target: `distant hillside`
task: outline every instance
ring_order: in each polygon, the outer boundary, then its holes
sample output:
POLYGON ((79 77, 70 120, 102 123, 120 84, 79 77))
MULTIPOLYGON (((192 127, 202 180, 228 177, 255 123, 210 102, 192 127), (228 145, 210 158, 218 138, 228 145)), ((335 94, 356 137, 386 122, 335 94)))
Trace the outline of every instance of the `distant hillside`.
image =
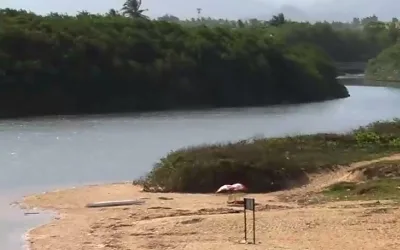
POLYGON ((369 61, 366 71, 367 78, 375 80, 386 81, 400 81, 400 44, 396 44, 396 45, 384 50, 375 58, 369 61))

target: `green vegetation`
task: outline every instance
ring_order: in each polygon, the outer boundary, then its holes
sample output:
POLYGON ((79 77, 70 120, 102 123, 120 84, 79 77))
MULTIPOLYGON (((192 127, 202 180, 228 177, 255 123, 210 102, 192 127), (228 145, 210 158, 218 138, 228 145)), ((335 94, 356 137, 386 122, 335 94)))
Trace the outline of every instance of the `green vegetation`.
POLYGON ((279 26, 273 31, 276 37, 279 37, 289 44, 308 43, 314 44, 322 49, 336 62, 357 62, 355 61, 365 62, 374 57, 384 49, 393 44, 389 37, 388 30, 384 28, 376 30, 369 30, 369 26, 365 26, 364 29, 349 29, 335 30, 331 24, 325 22, 312 24, 306 23, 288 23, 279 26))
POLYGON ((39 16, 32 13, 7 9, 0 10, 0 117, 32 115, 94 113, 198 108, 205 107, 244 106, 307 102, 346 97, 348 93, 345 87, 335 81, 336 69, 332 61, 322 50, 311 44, 290 44, 270 36, 268 29, 260 28, 233 29, 201 26, 189 27, 163 21, 152 21, 145 18, 140 7, 127 2, 123 10, 126 17, 113 12, 106 15, 94 15, 84 12, 76 16, 66 16, 53 13, 47 16, 39 16))
POLYGON ((153 170, 142 179, 146 191, 183 192, 214 192, 219 186, 229 183, 240 182, 248 186, 251 192, 263 192, 280 190, 307 183, 308 179, 307 174, 332 169, 339 165, 346 165, 356 161, 372 159, 396 152, 400 149, 400 120, 377 122, 345 134, 324 134, 304 135, 281 138, 257 139, 241 141, 235 143, 208 145, 204 145, 181 149, 170 153, 155 164, 153 170))
POLYGON ((193 18, 189 20, 181 20, 177 17, 168 15, 158 18, 162 20, 177 23, 190 27, 205 25, 211 27, 221 27, 233 29, 262 29, 267 30, 277 38, 281 39, 290 44, 309 43, 315 44, 326 52, 334 61, 341 62, 345 62, 366 61, 374 57, 384 49, 395 43, 400 36, 399 21, 395 18, 390 22, 381 22, 375 15, 363 18, 355 18, 350 22, 316 22, 315 24, 294 22, 286 19, 282 12, 268 21, 256 19, 244 20, 229 20, 208 18, 206 17, 193 18))
POLYGON ((400 179, 393 179, 387 178, 385 179, 371 180, 366 182, 362 182, 358 183, 354 182, 343 182, 337 183, 333 185, 327 190, 322 193, 327 197, 336 200, 400 200, 400 179))
POLYGON ((389 81, 396 82, 400 81, 400 44, 398 43, 384 50, 375 58, 369 61, 366 71, 366 78, 381 81, 389 81))
POLYGON ((223 20, 200 17, 196 19, 184 20, 171 16, 160 17, 158 21, 149 19, 139 0, 127 0, 120 11, 113 9, 103 15, 96 15, 83 11, 74 17, 54 13, 44 16, 8 9, 0 9, 0 117, 35 115, 123 112, 211 107, 246 106, 308 102, 347 97, 347 90, 334 79, 337 74, 333 61, 363 61, 375 56, 383 49, 394 43, 399 35, 395 20, 387 24, 380 22, 375 16, 354 20, 350 23, 298 23, 287 20, 283 14, 279 14, 268 21, 253 19, 246 21, 223 20))

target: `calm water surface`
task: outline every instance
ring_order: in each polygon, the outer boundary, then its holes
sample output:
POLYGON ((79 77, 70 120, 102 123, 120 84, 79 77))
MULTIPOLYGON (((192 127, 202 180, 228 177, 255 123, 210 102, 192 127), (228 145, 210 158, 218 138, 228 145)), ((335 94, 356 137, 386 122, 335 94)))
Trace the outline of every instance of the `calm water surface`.
POLYGON ((29 228, 44 222, 45 215, 23 216, 23 212, 7 205, 12 201, 18 199, 25 194, 44 191, 48 189, 92 183, 120 181, 139 177, 147 171, 157 159, 174 149, 195 144, 244 139, 253 136, 276 136, 303 133, 347 131, 373 121, 400 117, 400 88, 349 86, 350 98, 319 103, 300 105, 291 105, 260 108, 225 109, 206 111, 186 112, 150 113, 139 115, 74 117, 0 121, 0 165, 2 169, 0 176, 0 250, 19 250, 22 245, 21 235, 29 228))

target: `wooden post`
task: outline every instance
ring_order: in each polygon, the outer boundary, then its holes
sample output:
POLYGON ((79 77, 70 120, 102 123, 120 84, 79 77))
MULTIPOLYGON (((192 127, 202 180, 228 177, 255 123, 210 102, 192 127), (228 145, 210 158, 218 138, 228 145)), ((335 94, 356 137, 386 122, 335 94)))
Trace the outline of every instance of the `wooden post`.
POLYGON ((252 210, 253 212, 253 244, 256 244, 255 237, 255 200, 254 198, 244 198, 244 225, 245 241, 247 244, 247 221, 246 210, 252 210))
POLYGON ((246 207, 244 204, 244 234, 245 238, 244 236, 246 243, 247 241, 247 227, 246 212, 246 207))
POLYGON ((253 244, 256 244, 255 235, 255 207, 253 210, 253 244))

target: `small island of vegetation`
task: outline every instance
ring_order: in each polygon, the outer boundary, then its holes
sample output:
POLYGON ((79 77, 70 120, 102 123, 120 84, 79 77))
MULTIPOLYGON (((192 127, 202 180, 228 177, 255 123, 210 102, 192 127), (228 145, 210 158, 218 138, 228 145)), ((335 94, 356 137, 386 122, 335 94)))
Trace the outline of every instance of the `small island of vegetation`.
POLYGON ((375 122, 367 126, 359 128, 349 133, 339 134, 325 134, 303 135, 280 138, 274 138, 245 140, 233 143, 209 145, 203 145, 181 149, 172 152, 155 164, 154 168, 141 180, 145 191, 178 192, 215 192, 219 186, 229 183, 241 182, 245 184, 251 192, 266 192, 286 189, 306 184, 308 180, 308 174, 334 169, 340 166, 345 166, 357 161, 370 160, 398 152, 400 145, 400 120, 375 122))
POLYGON ((268 30, 261 28, 245 28, 237 29, 201 26, 191 27, 165 21, 149 20, 130 12, 128 5, 124 16, 115 14, 97 15, 82 13, 76 16, 53 14, 41 16, 29 12, 6 9, 0 10, 0 20, 2 24, 0 44, 0 116, 10 116, 117 112, 197 108, 202 107, 222 107, 264 105, 320 101, 350 96, 345 87, 336 81, 336 69, 332 61, 322 50, 311 44, 290 45, 274 38, 268 30))

